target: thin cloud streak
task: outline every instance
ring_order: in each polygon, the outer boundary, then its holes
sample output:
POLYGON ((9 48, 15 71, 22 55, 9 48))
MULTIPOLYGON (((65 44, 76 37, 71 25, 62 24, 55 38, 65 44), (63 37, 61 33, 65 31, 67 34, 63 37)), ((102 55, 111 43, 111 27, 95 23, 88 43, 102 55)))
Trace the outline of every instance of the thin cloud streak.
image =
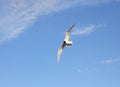
POLYGON ((48 14, 56 12, 72 7, 79 5, 79 6, 82 5, 82 6, 89 5, 94 5, 100 3, 98 4, 105 3, 109 3, 113 1, 120 1, 120 0, 96 0, 98 1, 94 0, 73 0, 75 1, 71 0, 28 0, 30 1, 26 0, 1 0, 0 3, 0 20, 1 18, 0 23, 0 42, 2 42, 10 40, 17 37, 29 27, 36 21, 38 17, 40 17, 44 15, 48 15, 48 14))
POLYGON ((93 68, 83 68, 85 69, 78 68, 75 70, 79 73, 91 73, 97 70, 95 67, 91 67, 93 68))
POLYGON ((81 73, 91 73, 101 70, 106 66, 104 65, 112 65, 118 63, 120 63, 120 58, 116 58, 112 59, 108 59, 97 62, 96 65, 95 65, 91 67, 89 66, 88 68, 84 67, 86 68, 78 68, 80 67, 76 68, 76 72, 81 73))
POLYGON ((84 26, 76 28, 72 33, 72 35, 84 35, 92 33, 95 29, 96 27, 97 29, 97 26, 92 24, 90 25, 84 26))
MULTIPOLYGON (((34 2, 31 0, 29 2, 26 0, 11 0, 11 2, 8 1, 6 6, 5 8, 3 7, 1 7, 5 9, 3 10, 7 10, 5 11, 3 11, 5 15, 0 15, 1 20, 0 23, 0 41, 2 42, 8 40, 10 40, 17 37, 18 35, 24 31, 32 24, 33 24, 40 15, 45 15, 51 12, 54 8, 56 4, 56 2, 55 2, 56 0, 51 0, 54 2, 50 2, 50 0, 41 1, 37 0, 34 1, 34 2), (7 15, 8 14, 10 15, 7 15)), ((5 1, 4 5, 6 3, 5 1)))
POLYGON ((117 59, 110 59, 101 61, 102 64, 112 64, 113 63, 120 62, 120 58, 115 58, 117 59))

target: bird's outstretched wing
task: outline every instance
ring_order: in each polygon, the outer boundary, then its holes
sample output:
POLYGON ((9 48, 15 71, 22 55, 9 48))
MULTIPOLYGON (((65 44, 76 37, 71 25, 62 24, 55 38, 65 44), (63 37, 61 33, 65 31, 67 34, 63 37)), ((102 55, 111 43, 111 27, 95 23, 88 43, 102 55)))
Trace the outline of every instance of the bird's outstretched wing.
POLYGON ((64 49, 64 48, 66 44, 63 42, 62 46, 58 49, 57 59, 57 63, 59 63, 61 54, 63 49, 64 49))
POLYGON ((64 41, 68 41, 70 36, 70 32, 73 28, 75 25, 74 23, 66 32, 65 38, 64 41))

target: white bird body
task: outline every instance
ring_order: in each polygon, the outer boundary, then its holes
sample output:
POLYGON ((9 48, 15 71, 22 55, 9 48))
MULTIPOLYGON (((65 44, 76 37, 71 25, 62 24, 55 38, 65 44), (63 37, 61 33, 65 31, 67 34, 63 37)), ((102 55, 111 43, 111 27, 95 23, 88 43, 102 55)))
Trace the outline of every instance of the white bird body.
POLYGON ((66 41, 66 45, 68 46, 72 46, 73 42, 71 41, 66 41))
POLYGON ((58 50, 57 58, 57 62, 61 61, 60 60, 60 58, 63 48, 67 45, 69 47, 71 47, 73 43, 73 42, 69 40, 70 36, 70 32, 73 28, 75 25, 74 23, 66 32, 64 41, 63 41, 62 45, 58 50))

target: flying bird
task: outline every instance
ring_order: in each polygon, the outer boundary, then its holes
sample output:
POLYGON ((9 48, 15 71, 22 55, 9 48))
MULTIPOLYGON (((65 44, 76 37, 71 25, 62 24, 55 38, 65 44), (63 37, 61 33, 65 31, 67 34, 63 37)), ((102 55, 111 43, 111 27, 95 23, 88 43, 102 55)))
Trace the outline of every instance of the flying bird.
POLYGON ((70 36, 70 31, 72 30, 75 25, 74 23, 66 32, 64 40, 61 46, 58 50, 57 57, 57 64, 60 60, 60 57, 63 50, 66 45, 70 47, 72 46, 73 42, 69 40, 70 36))

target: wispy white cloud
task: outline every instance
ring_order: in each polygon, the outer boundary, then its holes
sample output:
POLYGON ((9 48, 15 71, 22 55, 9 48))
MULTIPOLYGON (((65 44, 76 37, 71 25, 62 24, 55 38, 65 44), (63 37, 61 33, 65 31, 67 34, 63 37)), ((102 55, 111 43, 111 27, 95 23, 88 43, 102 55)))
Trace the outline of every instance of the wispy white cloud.
POLYGON ((77 71, 79 73, 86 73, 91 72, 91 70, 87 68, 86 69, 82 69, 78 68, 77 71))
POLYGON ((79 73, 91 73, 95 71, 96 70, 95 66, 93 69, 93 67, 91 68, 83 68, 85 69, 78 68, 75 70, 79 73))
POLYGON ((102 64, 109 64, 113 63, 120 62, 120 58, 113 58, 115 59, 110 59, 101 61, 102 64))
MULTIPOLYGON (((89 64, 89 67, 85 67, 79 68, 80 67, 76 68, 75 67, 75 71, 79 73, 91 73, 102 70, 106 67, 103 65, 112 65, 118 63, 120 63, 120 58, 115 58, 113 59, 108 59, 97 62, 94 66, 90 66, 89 64)), ((114 67, 115 67, 115 66, 114 65, 114 67)))
POLYGON ((4 13, 0 15, 0 41, 3 42, 1 41, 11 40, 12 38, 16 38, 19 34, 26 30, 26 28, 30 26, 40 15, 45 15, 55 10, 54 9, 54 8, 57 2, 55 1, 57 0, 52 0, 50 3, 50 0, 33 0, 35 1, 31 0, 5 0, 7 1, 3 1, 1 7, 0 6, 1 12, 2 13, 4 13))
MULTIPOLYGON (((120 1, 120 0, 73 0, 75 1, 71 0, 0 0, 0 14, 1 12, 0 17, 0 42, 1 42, 5 41, 10 40, 17 37, 18 36, 24 31, 32 24, 37 20, 37 18, 43 15, 47 15, 51 13, 57 12, 77 5, 90 5, 94 4, 110 2, 115 1, 120 1)), ((93 27, 92 25, 91 27, 93 27)))
POLYGON ((97 5, 106 4, 114 2, 119 2, 120 0, 81 0, 78 2, 82 5, 97 5))
POLYGON ((79 69, 77 69, 77 72, 80 73, 85 72, 83 70, 79 69))
POLYGON ((97 27, 97 25, 90 24, 90 25, 79 27, 75 29, 74 30, 72 33, 72 35, 84 35, 92 33, 97 27))

